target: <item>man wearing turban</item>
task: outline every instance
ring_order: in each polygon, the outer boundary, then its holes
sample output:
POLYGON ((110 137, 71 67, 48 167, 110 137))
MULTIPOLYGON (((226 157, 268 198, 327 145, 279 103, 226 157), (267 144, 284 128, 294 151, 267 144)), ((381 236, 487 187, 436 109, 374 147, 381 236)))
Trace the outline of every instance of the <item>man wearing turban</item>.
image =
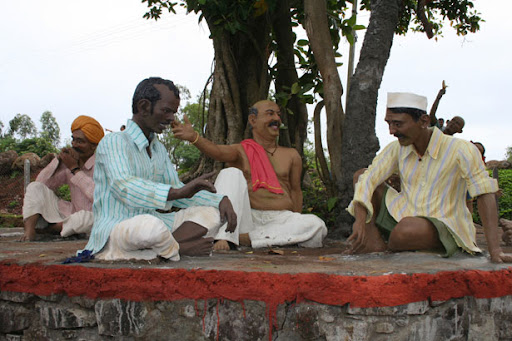
POLYGON ((94 118, 83 115, 76 118, 71 125, 72 139, 72 148, 64 148, 51 163, 40 172, 35 182, 30 183, 27 187, 24 199, 23 211, 24 227, 24 234, 20 241, 29 241, 35 239, 36 231, 60 233, 62 237, 80 233, 89 233, 93 223, 92 209, 94 188, 93 176, 95 161, 95 151, 98 144, 104 135, 104 129, 94 118), (58 198, 53 191, 65 184, 69 185, 71 201, 66 201, 58 198))

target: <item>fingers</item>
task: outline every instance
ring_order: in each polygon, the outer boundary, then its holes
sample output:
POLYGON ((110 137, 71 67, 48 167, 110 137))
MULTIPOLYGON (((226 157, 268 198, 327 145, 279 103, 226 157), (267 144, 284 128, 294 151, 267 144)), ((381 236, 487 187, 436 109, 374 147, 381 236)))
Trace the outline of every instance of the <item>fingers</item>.
POLYGON ((218 172, 215 171, 213 171, 202 175, 197 179, 200 179, 207 180, 211 178, 218 172))
POLYGON ((191 124, 189 120, 187 115, 185 114, 183 118, 185 124, 191 124))

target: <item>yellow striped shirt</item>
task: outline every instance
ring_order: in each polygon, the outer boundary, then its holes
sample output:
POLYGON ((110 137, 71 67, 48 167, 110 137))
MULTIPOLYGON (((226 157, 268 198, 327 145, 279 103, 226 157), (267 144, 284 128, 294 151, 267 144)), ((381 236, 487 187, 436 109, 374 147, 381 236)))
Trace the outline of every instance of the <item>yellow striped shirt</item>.
POLYGON ((466 195, 467 191, 473 197, 498 191, 498 185, 496 180, 491 178, 485 169, 480 153, 474 145, 467 141, 445 135, 437 128, 432 128, 433 132, 425 154, 420 158, 413 145, 401 146, 398 141, 394 141, 384 148, 374 159, 368 169, 360 178, 355 187, 354 198, 347 209, 350 214, 354 215, 354 202, 359 202, 368 210, 367 223, 373 215, 373 208, 371 202, 372 195, 377 186, 382 183, 393 173, 398 173, 400 177, 401 189, 400 194, 391 188, 387 191, 386 200, 386 205, 390 214, 398 221, 406 217, 424 216, 436 218, 446 224, 457 244, 469 253, 482 251, 476 245, 475 230, 471 215, 466 206, 466 195))

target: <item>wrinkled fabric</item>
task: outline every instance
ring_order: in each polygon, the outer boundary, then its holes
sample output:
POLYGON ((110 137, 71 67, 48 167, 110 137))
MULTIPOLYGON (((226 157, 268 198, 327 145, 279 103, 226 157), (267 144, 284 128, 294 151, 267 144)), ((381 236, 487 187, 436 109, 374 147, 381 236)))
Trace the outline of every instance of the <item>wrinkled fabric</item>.
POLYGON ((85 115, 81 115, 76 118, 73 122, 71 126, 71 132, 74 132, 76 130, 81 130, 87 138, 90 143, 98 144, 104 136, 104 130, 102 126, 94 118, 85 115))
POLYGON ((247 139, 240 142, 247 156, 251 170, 251 175, 252 191, 254 192, 261 188, 263 188, 273 193, 279 194, 283 194, 284 192, 278 180, 277 176, 264 148, 254 140, 250 139, 247 139))

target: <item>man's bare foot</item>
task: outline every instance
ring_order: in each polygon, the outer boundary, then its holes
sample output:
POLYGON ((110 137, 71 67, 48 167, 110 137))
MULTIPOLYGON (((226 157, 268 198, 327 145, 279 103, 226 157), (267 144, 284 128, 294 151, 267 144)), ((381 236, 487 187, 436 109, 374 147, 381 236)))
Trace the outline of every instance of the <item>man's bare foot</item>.
POLYGON ((35 235, 36 233, 35 228, 25 226, 24 231, 24 235, 17 241, 21 242, 28 241, 32 241, 35 239, 35 235))
POLYGON ((499 221, 499 225, 503 230, 502 239, 505 243, 507 245, 512 245, 512 221, 506 219, 500 218, 499 221))
POLYGON ((239 241, 240 245, 245 246, 251 247, 252 245, 251 240, 248 233, 244 233, 239 235, 239 241))
POLYGON ((193 256, 210 256, 211 252, 212 252, 214 239, 212 238, 200 238, 198 239, 179 243, 180 247, 179 251, 180 255, 193 256))
POLYGON ((230 249, 229 243, 225 240, 219 240, 215 242, 213 246, 213 251, 229 251, 230 249))

